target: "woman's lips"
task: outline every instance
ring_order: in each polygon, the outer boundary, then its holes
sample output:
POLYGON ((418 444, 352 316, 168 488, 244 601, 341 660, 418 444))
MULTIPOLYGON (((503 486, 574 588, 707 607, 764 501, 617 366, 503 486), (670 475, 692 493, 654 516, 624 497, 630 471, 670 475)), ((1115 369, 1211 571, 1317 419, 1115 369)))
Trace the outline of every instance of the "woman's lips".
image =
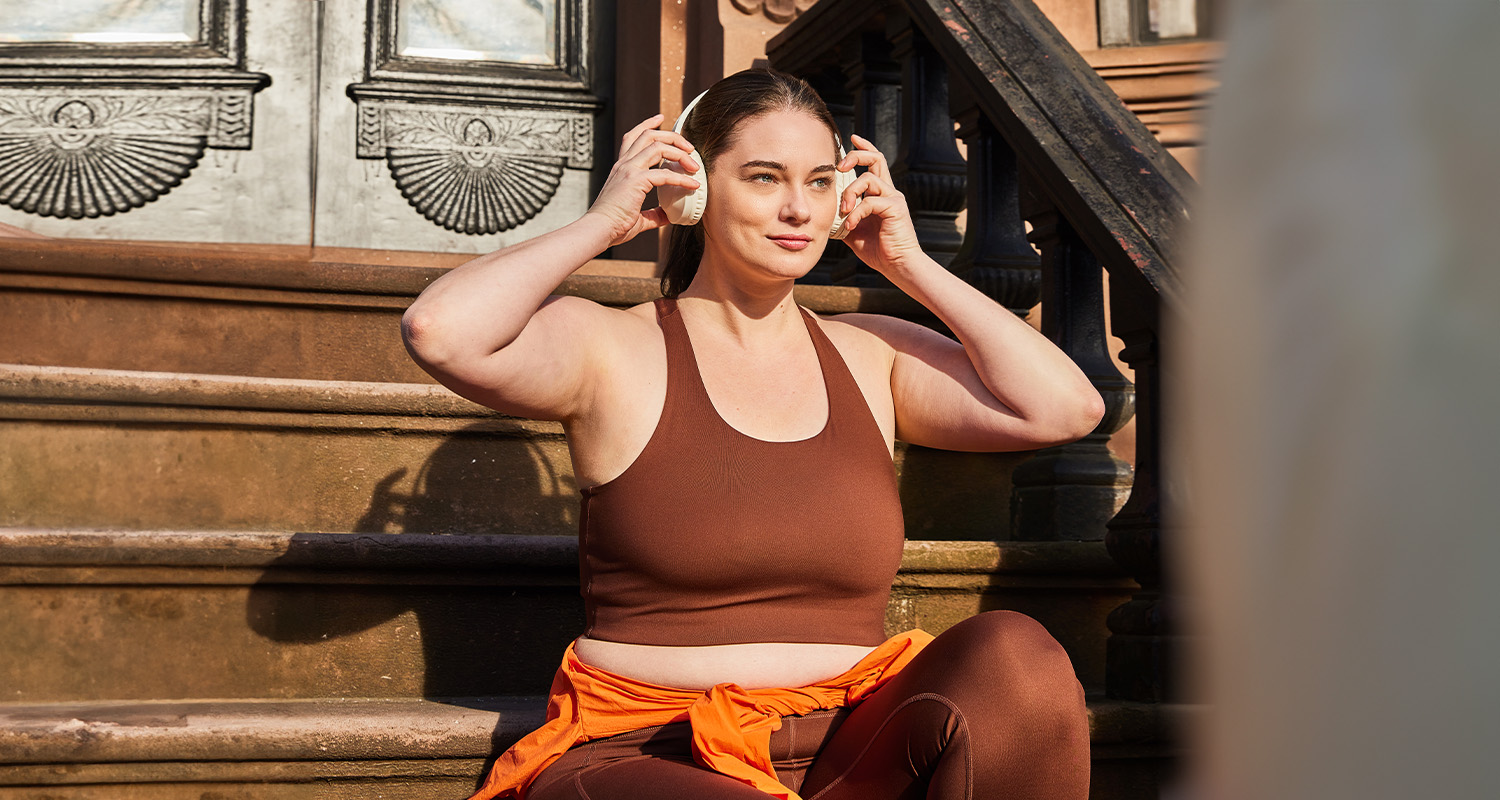
POLYGON ((767 237, 780 246, 786 249, 795 251, 804 249, 809 245, 811 241, 810 237, 795 235, 789 236, 775 236, 767 237))

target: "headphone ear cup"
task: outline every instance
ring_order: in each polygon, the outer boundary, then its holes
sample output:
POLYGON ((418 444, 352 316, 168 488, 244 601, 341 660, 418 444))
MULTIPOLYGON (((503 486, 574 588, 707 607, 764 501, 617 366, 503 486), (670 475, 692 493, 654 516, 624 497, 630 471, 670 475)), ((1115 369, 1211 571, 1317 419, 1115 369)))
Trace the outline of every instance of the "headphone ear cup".
POLYGON ((698 182, 698 188, 690 190, 676 185, 665 185, 657 187, 658 198, 669 222, 678 225, 690 226, 699 223, 706 207, 707 195, 706 171, 699 152, 696 149, 689 154, 698 167, 698 172, 689 174, 677 161, 664 161, 662 167, 680 174, 688 175, 698 182))
MULTIPOLYGON (((844 192, 857 178, 852 167, 846 172, 835 170, 835 182, 836 196, 841 204, 844 192)), ((843 213, 836 213, 829 235, 830 239, 841 240, 847 236, 848 231, 842 228, 847 215, 843 213)), ((855 197, 855 205, 859 203, 859 198, 855 197)), ((842 148, 839 154, 842 160, 843 155, 842 148)))

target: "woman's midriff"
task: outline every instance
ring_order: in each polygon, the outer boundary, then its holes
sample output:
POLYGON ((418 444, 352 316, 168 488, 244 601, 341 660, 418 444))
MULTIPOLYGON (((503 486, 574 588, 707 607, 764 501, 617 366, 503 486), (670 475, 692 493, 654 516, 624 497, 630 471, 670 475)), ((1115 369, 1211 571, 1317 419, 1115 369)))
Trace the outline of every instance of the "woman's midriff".
POLYGON ((704 690, 721 683, 733 683, 745 689, 788 688, 811 685, 845 673, 875 648, 868 646, 812 643, 757 643, 699 646, 662 646, 619 643, 579 637, 574 644, 574 652, 578 659, 593 667, 642 682, 683 689, 704 690))

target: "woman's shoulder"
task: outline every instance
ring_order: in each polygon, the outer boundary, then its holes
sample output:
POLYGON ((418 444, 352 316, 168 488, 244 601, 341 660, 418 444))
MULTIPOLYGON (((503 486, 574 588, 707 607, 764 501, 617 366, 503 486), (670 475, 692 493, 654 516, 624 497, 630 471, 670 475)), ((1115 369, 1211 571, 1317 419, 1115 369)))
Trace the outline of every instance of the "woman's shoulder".
POLYGON ((566 341, 586 372, 602 376, 623 371, 628 372, 644 358, 649 358, 663 349, 663 337, 657 322, 654 303, 647 302, 631 306, 615 306, 576 296, 554 295, 548 297, 534 317, 532 322, 540 322, 539 331, 566 341))
POLYGON ((818 322, 821 329, 841 351, 866 352, 886 354, 893 350, 883 332, 904 321, 883 315, 857 312, 823 315, 808 310, 818 322))
POLYGON ((868 313, 844 313, 820 318, 825 323, 823 327, 830 337, 842 345, 835 337, 836 333, 849 342, 851 346, 869 348, 889 353, 910 352, 938 346, 956 344, 952 339, 928 327, 916 322, 887 315, 868 313))
POLYGON ((628 336, 648 333, 657 328, 655 305, 650 301, 632 306, 615 306, 572 295, 552 295, 546 299, 538 313, 548 318, 550 322, 560 322, 572 328, 574 333, 591 337, 599 333, 628 336))
POLYGON ((843 313, 828 315, 821 315, 810 311, 821 329, 845 361, 857 374, 867 370, 873 370, 888 375, 895 356, 895 349, 878 333, 885 324, 884 320, 894 320, 883 315, 864 313, 843 313))

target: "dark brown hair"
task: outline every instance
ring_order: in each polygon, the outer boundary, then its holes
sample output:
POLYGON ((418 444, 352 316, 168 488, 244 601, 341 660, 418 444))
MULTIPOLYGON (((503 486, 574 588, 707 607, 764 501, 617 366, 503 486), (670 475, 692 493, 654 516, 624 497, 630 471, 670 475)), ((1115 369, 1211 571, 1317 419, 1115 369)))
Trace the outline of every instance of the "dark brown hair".
MULTIPOLYGON (((798 110, 810 114, 826 125, 834 136, 838 135, 835 121, 820 96, 804 81, 789 74, 770 69, 750 69, 729 76, 715 83, 697 104, 684 124, 682 133, 695 147, 707 168, 700 180, 705 180, 717 155, 732 146, 739 126, 743 121, 778 110, 798 110)), ((674 298, 687 288, 695 276, 704 253, 704 236, 701 224, 692 226, 672 226, 661 284, 662 295, 674 298)))

